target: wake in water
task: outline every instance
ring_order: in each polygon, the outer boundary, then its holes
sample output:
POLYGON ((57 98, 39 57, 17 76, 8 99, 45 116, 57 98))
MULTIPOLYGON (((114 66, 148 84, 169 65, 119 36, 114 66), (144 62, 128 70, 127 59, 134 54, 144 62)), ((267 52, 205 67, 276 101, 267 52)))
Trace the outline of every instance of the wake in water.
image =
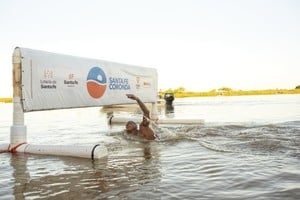
POLYGON ((208 126, 204 127, 199 130, 201 137, 197 137, 200 145, 211 150, 225 152, 233 152, 255 154, 275 154, 283 156, 290 156, 300 158, 300 121, 291 122, 276 124, 254 125, 236 125, 214 126, 208 126))
MULTIPOLYGON (((276 124, 228 124, 223 125, 217 124, 195 125, 168 125, 161 126, 153 125, 152 128, 156 134, 157 137, 155 142, 177 142, 189 140, 196 141, 203 147, 216 152, 229 152, 255 154, 276 154, 284 156, 290 156, 300 158, 300 120, 276 124)), ((115 135, 121 135, 127 140, 145 142, 146 140, 138 136, 134 136, 126 134, 122 131, 114 134, 115 135)))

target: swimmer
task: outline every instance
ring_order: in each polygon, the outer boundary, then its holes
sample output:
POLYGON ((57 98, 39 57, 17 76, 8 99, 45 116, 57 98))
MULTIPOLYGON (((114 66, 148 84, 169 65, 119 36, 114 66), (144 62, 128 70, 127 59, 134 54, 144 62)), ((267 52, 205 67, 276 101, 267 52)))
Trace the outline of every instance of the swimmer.
POLYGON ((128 121, 126 124, 126 130, 127 134, 139 135, 140 136, 148 140, 153 140, 155 139, 155 135, 152 129, 149 127, 150 123, 150 112, 146 106, 139 98, 132 94, 127 94, 127 97, 133 100, 136 100, 138 104, 143 112, 143 118, 141 124, 140 122, 139 130, 136 122, 132 121, 128 121))

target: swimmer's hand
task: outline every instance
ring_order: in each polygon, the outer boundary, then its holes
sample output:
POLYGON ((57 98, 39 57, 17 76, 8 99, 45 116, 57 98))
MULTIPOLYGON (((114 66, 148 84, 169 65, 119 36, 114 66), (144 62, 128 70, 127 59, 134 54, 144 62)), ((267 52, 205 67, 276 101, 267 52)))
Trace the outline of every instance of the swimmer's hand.
POLYGON ((139 98, 135 96, 136 95, 130 94, 126 94, 127 97, 133 100, 137 100, 139 98))

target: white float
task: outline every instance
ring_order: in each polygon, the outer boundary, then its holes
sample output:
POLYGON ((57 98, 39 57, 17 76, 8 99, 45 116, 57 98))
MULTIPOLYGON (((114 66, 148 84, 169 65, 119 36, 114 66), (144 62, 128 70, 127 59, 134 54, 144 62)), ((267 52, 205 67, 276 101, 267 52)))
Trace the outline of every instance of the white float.
POLYGON ((0 144, 0 153, 8 152, 9 150, 9 144, 8 143, 6 144, 0 144))
MULTIPOLYGON (((163 124, 194 124, 199 125, 204 124, 204 120, 200 119, 183 119, 165 118, 160 118, 158 117, 157 106, 157 102, 153 103, 152 102, 151 113, 150 119, 152 123, 156 125, 163 124)), ((108 122, 110 125, 115 124, 123 124, 125 125, 129 120, 133 120, 138 123, 141 123, 141 117, 139 118, 133 118, 114 116, 112 113, 109 117, 108 115, 108 122)))
POLYGON ((22 144, 14 151, 19 152, 26 153, 41 154, 48 155, 69 156, 73 156, 85 158, 90 158, 93 160, 102 158, 108 154, 107 149, 104 145, 96 144, 98 145, 84 146, 80 146, 60 145, 40 145, 26 144, 22 144))
MULTIPOLYGON (((152 120, 152 122, 158 125, 161 124, 195 124, 199 125, 200 124, 204 124, 204 120, 198 119, 175 119, 169 118, 171 119, 165 118, 161 118, 163 119, 152 120)), ((112 115, 107 119, 109 120, 109 124, 126 124, 129 120, 133 120, 139 123, 141 122, 141 118, 134 118, 120 117, 116 117, 112 115)))

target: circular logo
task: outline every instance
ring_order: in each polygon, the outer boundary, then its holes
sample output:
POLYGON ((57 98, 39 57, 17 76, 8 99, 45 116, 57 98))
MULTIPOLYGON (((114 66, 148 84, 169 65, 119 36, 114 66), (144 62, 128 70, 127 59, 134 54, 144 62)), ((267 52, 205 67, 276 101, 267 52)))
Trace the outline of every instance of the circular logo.
POLYGON ((107 84, 106 76, 103 70, 100 68, 96 66, 91 69, 90 70, 87 77, 87 88, 88 92, 92 97, 97 99, 101 97, 102 97, 106 90, 106 82, 107 84))

